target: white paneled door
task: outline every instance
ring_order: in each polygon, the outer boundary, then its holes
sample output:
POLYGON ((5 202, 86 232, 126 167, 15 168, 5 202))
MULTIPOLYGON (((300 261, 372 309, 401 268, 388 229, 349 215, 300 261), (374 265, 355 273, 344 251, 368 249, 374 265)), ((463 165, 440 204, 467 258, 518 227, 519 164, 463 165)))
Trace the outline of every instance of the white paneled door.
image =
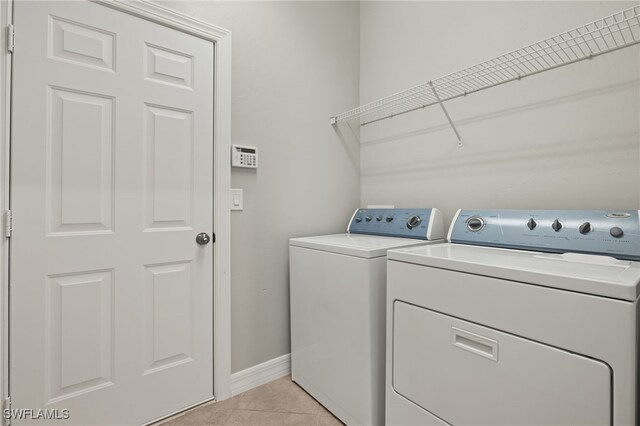
POLYGON ((16 1, 14 15, 16 42, 13 58, 12 201, 14 228, 11 239, 10 336, 10 391, 13 409, 47 409, 46 416, 71 417, 61 424, 139 424, 213 397, 212 344, 212 243, 197 244, 198 233, 212 235, 213 159, 213 75, 214 47, 211 42, 88 1, 44 2, 16 1))

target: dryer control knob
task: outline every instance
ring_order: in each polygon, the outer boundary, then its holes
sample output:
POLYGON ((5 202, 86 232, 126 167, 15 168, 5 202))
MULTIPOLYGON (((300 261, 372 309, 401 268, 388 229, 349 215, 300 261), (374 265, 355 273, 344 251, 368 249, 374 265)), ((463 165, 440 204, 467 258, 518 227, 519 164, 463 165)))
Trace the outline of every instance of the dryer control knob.
POLYGON ((467 229, 473 232, 475 232, 480 231, 483 227, 485 223, 484 221, 485 220, 480 217, 475 216, 468 219, 466 225, 467 229))
POLYGON ((392 222, 394 218, 393 216, 389 215, 386 218, 386 222, 392 222))
POLYGON ((584 222, 586 223, 581 224, 579 228, 580 235, 581 234, 587 234, 592 231, 591 224, 588 222, 584 222))
POLYGON ((371 216, 367 216, 366 218, 365 216, 365 220, 368 222, 369 222, 373 219, 372 218, 371 216))
POLYGON ((536 221, 532 218, 531 217, 527 223, 527 227, 531 230, 535 229, 537 225, 536 221))
POLYGON ((360 217, 356 217, 355 220, 356 223, 360 223, 362 220, 362 218, 360 217))
POLYGON ((610 230, 610 235, 614 237, 615 238, 619 238, 623 236, 624 234, 623 230, 621 228, 617 227, 612 227, 610 230))
POLYGON ((562 228, 562 224, 560 223, 558 219, 557 219, 553 222, 552 227, 552 229, 557 232, 562 228))
POLYGON ((382 220, 382 216, 381 215, 377 215, 376 217, 376 221, 380 221, 382 220))
POLYGON ((420 217, 416 215, 412 215, 406 223, 407 228, 411 230, 412 229, 418 226, 422 221, 420 217))

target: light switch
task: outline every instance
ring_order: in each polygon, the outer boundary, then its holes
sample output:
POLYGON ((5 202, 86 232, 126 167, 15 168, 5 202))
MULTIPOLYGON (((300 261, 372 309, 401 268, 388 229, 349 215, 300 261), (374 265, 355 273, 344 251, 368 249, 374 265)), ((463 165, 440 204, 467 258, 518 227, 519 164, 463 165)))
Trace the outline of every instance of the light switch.
POLYGON ((233 210, 243 210, 243 189, 230 189, 230 198, 231 204, 230 209, 233 210))

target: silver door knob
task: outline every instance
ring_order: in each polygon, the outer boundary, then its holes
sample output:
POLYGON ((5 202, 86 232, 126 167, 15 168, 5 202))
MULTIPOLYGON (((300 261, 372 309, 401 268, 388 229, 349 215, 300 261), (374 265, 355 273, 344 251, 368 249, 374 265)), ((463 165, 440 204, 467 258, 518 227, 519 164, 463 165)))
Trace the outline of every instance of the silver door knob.
POLYGON ((197 244, 201 245, 205 245, 209 243, 210 241, 210 236, 205 233, 200 233, 196 236, 196 240, 197 244))

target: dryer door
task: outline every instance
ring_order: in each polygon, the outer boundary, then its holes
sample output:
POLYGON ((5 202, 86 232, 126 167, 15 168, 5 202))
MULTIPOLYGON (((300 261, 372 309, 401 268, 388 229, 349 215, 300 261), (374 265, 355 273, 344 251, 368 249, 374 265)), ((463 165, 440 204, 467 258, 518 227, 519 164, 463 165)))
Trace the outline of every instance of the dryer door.
POLYGON ((598 425, 611 424, 611 371, 607 365, 599 361, 471 323, 396 300, 393 315, 393 386, 396 392, 443 420, 454 425, 472 424, 477 425, 598 425))

